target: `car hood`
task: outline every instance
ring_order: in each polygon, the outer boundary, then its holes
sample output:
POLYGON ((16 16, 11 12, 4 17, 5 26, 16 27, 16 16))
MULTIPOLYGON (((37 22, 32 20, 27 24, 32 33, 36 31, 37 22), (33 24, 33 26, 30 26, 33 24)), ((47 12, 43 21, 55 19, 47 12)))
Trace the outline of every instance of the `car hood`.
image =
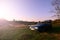
POLYGON ((34 25, 30 25, 30 27, 34 27, 41 26, 44 24, 38 24, 34 25))

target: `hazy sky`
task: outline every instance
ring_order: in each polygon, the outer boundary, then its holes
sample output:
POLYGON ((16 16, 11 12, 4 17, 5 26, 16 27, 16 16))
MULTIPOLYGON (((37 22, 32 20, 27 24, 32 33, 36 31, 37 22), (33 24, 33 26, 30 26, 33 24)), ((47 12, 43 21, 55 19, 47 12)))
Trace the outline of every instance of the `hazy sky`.
POLYGON ((42 22, 42 20, 53 19, 51 17, 53 14, 49 12, 52 10, 51 0, 0 0, 0 18, 4 18, 10 20, 14 19, 18 20, 31 21, 37 21, 41 20, 42 22))

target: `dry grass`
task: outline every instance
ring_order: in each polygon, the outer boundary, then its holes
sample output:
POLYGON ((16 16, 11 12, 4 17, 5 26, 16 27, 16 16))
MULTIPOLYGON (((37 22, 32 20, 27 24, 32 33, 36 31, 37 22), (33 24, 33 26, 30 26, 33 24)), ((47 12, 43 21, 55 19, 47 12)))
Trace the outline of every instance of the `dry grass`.
POLYGON ((60 27, 53 27, 53 30, 52 31, 44 32, 39 32, 35 30, 36 31, 31 31, 28 27, 27 25, 21 25, 23 26, 19 25, 6 25, 8 26, 4 26, 0 27, 0 40, 60 40, 60 27), (17 27, 18 26, 20 27, 17 27))

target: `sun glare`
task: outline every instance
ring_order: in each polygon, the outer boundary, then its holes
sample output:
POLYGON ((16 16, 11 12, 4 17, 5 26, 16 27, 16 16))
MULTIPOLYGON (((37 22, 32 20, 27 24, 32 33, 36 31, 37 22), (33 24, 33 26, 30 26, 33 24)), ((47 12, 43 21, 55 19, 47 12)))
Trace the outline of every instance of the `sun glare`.
POLYGON ((1 7, 3 8, 0 8, 0 18, 5 18, 9 17, 8 14, 9 16, 8 12, 7 8, 6 10, 7 6, 6 8, 1 7))
POLYGON ((0 19, 2 19, 3 18, 9 20, 7 19, 11 19, 12 13, 11 15, 11 10, 9 9, 12 9, 8 7, 11 7, 6 3, 8 2, 1 2, 0 5, 0 19))

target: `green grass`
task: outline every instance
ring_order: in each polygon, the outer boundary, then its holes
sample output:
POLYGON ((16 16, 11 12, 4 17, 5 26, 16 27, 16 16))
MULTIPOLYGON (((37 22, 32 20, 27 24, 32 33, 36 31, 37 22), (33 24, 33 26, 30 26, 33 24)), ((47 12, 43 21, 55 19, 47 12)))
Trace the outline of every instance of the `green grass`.
POLYGON ((60 27, 55 27, 54 26, 53 31, 49 32, 50 31, 46 32, 39 32, 35 30, 36 31, 32 31, 28 28, 21 28, 9 27, 5 27, 7 28, 2 28, 0 31, 0 40, 60 40, 60 27))

